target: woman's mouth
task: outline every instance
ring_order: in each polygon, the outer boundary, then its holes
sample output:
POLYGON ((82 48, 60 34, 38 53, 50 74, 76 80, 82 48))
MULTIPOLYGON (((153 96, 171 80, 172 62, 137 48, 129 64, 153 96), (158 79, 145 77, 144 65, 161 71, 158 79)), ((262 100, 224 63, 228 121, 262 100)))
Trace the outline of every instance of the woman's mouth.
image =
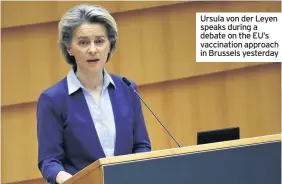
POLYGON ((98 59, 91 59, 87 60, 87 62, 98 62, 100 60, 98 59))

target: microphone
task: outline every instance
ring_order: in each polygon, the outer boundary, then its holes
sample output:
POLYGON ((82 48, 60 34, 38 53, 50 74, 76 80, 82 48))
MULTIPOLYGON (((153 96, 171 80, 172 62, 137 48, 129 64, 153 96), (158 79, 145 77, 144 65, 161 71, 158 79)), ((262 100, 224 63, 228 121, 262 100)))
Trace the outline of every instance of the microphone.
POLYGON ((178 147, 182 147, 181 146, 171 134, 168 130, 164 125, 154 113, 146 103, 141 97, 138 93, 131 85, 131 83, 127 78, 123 77, 122 80, 127 86, 131 87, 131 88, 139 98, 142 102, 149 110, 157 120, 159 122, 169 135, 174 141, 178 146, 178 147))

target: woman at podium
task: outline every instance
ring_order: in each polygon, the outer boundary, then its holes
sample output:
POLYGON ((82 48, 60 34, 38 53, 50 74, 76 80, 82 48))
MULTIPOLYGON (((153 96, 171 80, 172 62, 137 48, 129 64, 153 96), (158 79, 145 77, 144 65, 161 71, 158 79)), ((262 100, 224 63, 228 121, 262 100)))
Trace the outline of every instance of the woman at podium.
POLYGON ((116 43, 118 36, 117 25, 113 17, 103 8, 99 6, 83 5, 78 5, 67 11, 59 22, 59 42, 62 53, 67 63, 71 65, 71 69, 67 75, 61 80, 41 93, 38 100, 37 115, 38 157, 38 167, 44 178, 51 184, 62 183, 81 170, 100 158, 151 151, 151 144, 147 131, 139 98, 135 94, 134 89, 137 90, 136 82, 130 81, 131 86, 126 85, 123 81, 121 76, 109 73, 105 69, 105 64, 109 61, 113 54, 116 47, 116 43))

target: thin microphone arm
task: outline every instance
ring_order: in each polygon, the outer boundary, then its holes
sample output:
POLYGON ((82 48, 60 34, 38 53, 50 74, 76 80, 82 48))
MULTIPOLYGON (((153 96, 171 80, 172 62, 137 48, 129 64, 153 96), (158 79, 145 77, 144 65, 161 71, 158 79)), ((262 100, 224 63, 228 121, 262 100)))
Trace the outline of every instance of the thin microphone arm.
POLYGON ((132 88, 135 93, 143 103, 149 110, 157 120, 162 126, 174 141, 178 146, 178 147, 182 147, 181 146, 171 134, 168 130, 164 125, 154 113, 147 104, 141 97, 136 90, 132 87, 130 82, 124 77, 122 79, 125 84, 132 88))

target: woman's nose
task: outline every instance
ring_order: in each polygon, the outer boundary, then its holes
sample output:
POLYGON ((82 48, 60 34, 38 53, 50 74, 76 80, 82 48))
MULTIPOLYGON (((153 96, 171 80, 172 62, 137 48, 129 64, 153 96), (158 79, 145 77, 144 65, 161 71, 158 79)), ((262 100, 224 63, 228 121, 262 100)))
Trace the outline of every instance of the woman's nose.
POLYGON ((94 43, 91 43, 88 51, 90 53, 88 54, 93 54, 93 55, 97 52, 97 48, 94 43))

